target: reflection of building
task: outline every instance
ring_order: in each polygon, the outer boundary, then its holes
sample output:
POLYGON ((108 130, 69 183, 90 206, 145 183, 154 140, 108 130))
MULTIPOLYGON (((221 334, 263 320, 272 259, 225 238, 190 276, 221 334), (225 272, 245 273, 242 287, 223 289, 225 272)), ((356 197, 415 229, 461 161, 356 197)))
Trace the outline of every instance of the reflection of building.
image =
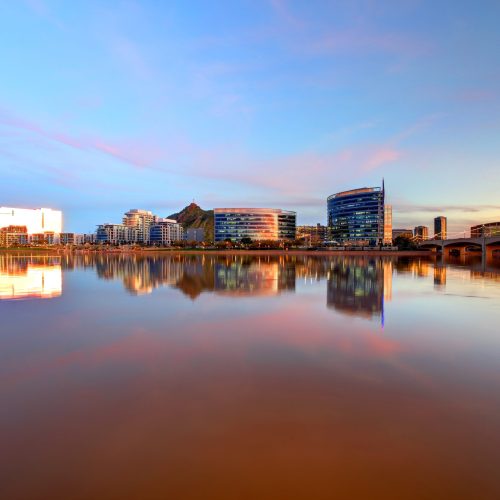
POLYGON ((5 299, 51 298, 60 296, 62 292, 62 276, 61 265, 53 258, 45 259, 41 258, 0 256, 0 300, 5 299))
POLYGON ((384 205, 384 232, 383 243, 386 245, 392 245, 392 205, 384 205))
POLYGON ((414 236, 416 241, 423 241, 428 240, 429 234, 429 228, 426 226, 416 226, 414 230, 414 236))
POLYGON ((439 240, 446 240, 447 238, 447 221, 446 217, 442 216, 439 216, 434 219, 434 239, 439 240))
POLYGON ((393 229, 392 232, 392 236, 393 240, 394 240, 399 237, 405 237, 403 238, 413 239, 413 230, 409 229, 393 229))
POLYGON ((239 259, 229 263, 218 262, 215 266, 215 274, 214 287, 215 291, 227 293, 234 295, 273 295, 278 293, 283 290, 295 290, 295 266, 287 264, 278 260, 257 260, 239 259))
POLYGON ((227 240, 240 241, 244 239, 249 239, 253 241, 266 240, 291 240, 295 239, 296 233, 296 213, 279 209, 255 208, 214 208, 215 225, 214 227, 215 241, 223 241, 227 240))
POLYGON ((383 243, 384 237, 384 203, 385 195, 384 188, 373 187, 356 189, 335 194, 328 197, 327 204, 329 237, 333 241, 344 244, 361 244, 378 245, 383 243))
POLYGON ((327 231, 327 227, 318 223, 315 225, 309 225, 297 226, 296 235, 296 240, 303 240, 307 243, 313 245, 317 245, 323 243, 326 239, 327 231))
POLYGON ((472 226, 470 230, 471 232, 471 238, 485 237, 500 236, 500 222, 494 222, 474 226, 472 226))
POLYGON ((439 286, 441 286, 446 285, 447 271, 445 266, 441 266, 435 265, 434 270, 434 285, 439 286))
POLYGON ((381 316, 383 322, 384 297, 389 301, 392 297, 392 262, 379 259, 358 257, 340 259, 332 262, 328 277, 327 290, 327 305, 339 311, 349 314, 370 318, 374 315, 381 316))

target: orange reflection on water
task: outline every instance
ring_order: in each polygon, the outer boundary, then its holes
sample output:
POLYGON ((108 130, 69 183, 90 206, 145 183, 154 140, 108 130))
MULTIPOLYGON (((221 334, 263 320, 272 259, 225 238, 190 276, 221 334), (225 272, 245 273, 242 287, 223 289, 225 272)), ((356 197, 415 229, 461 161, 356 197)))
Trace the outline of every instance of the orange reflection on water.
POLYGON ((5 268, 5 266, 0 267, 0 300, 10 299, 53 298, 62 295, 62 270, 60 264, 51 265, 31 263, 27 263, 25 267, 14 269, 5 268))

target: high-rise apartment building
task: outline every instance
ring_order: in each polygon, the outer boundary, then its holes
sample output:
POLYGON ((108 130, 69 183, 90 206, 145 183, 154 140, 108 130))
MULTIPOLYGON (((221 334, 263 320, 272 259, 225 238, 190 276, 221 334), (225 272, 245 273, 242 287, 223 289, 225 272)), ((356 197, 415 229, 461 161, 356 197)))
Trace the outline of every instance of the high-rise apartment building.
MULTIPOLYGON (((384 241, 384 213, 385 193, 384 186, 380 187, 360 188, 333 194, 327 198, 327 212, 329 239, 340 244, 369 245, 381 245, 384 241)), ((391 215, 391 227, 392 225, 392 213, 391 215)))
POLYGON ((429 228, 426 226, 416 226, 414 230, 414 234, 415 240, 420 241, 424 241, 429 239, 429 228))
POLYGON ((123 225, 124 225, 131 229, 130 237, 133 241, 139 243, 149 243, 149 231, 150 227, 154 222, 156 218, 151 211, 136 209, 132 209, 124 214, 123 221, 123 225))
POLYGON ((392 205, 384 205, 384 232, 383 241, 384 245, 392 245, 392 205))
POLYGON ((443 216, 439 216, 434 219, 434 239, 439 240, 446 240, 447 238, 447 218, 443 216))

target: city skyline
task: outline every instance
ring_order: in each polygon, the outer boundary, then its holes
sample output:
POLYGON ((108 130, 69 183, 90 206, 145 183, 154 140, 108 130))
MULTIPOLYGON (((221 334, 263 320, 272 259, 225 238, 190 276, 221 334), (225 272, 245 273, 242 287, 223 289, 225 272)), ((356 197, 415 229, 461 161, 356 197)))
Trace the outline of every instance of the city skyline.
POLYGON ((393 227, 431 226, 434 216, 447 216, 449 234, 499 219, 499 131, 500 35, 495 25, 500 5, 487 1, 475 9, 465 2, 445 2, 439 6, 428 2, 367 2, 307 4, 275 0, 252 3, 200 3, 196 12, 174 1, 168 7, 149 2, 120 2, 104 7, 97 2, 69 6, 50 1, 28 1, 1 5, 3 42, 0 53, 4 71, 0 91, 0 144, 1 206, 51 207, 64 211, 67 230, 90 233, 100 221, 113 220, 133 205, 166 216, 194 200, 204 208, 231 206, 278 207, 298 212, 297 224, 326 223, 325 197, 352 187, 378 185, 385 176, 389 204, 393 206, 393 227))

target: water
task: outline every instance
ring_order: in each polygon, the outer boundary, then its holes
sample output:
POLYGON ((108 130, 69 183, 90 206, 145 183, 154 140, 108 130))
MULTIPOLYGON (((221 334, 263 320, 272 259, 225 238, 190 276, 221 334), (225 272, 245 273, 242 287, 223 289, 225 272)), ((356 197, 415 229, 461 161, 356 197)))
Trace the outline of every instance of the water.
POLYGON ((109 256, 15 257, 0 253, 0 499, 323 499, 340 498, 491 499, 500 497, 500 327, 500 270, 491 263, 483 269, 480 262, 440 262, 424 259, 384 259, 373 257, 254 256, 109 256))

